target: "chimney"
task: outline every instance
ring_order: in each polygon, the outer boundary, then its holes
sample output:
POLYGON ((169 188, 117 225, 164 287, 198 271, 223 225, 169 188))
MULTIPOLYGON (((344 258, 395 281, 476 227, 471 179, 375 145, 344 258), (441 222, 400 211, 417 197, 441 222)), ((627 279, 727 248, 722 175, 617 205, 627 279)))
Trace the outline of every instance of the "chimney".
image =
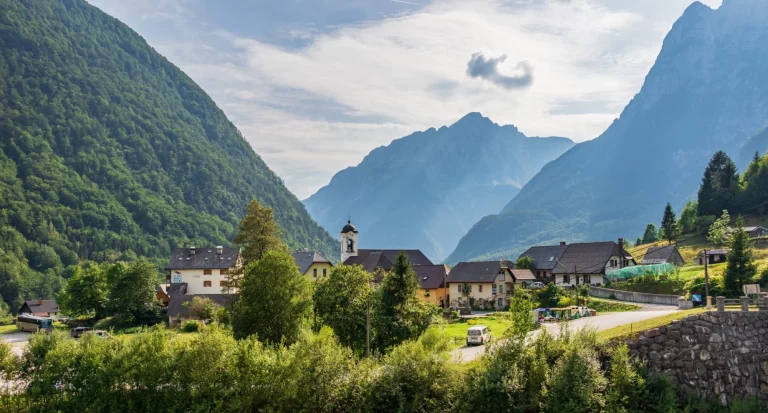
POLYGON ((565 241, 561 241, 560 244, 560 246, 566 246, 566 242, 565 241))
POLYGON ((38 305, 41 306, 42 306, 43 302, 43 301, 42 299, 38 299, 38 305))
POLYGON ((195 246, 191 246, 190 249, 190 253, 191 255, 195 255, 196 251, 196 247, 195 246))
POLYGON ((623 247, 624 243, 624 239, 622 238, 618 238, 618 245, 621 247, 623 247))
POLYGON ((216 254, 218 255, 222 255, 223 253, 223 246, 217 246, 216 249, 216 254))

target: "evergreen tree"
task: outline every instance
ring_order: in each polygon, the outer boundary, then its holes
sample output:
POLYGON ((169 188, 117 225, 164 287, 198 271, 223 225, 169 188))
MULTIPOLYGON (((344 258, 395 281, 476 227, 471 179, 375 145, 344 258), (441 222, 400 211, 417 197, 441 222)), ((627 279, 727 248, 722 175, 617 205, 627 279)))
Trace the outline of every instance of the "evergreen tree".
POLYGON ((308 325, 312 312, 312 287, 309 280, 300 274, 292 256, 288 252, 271 250, 265 252, 259 260, 252 262, 246 267, 239 291, 240 297, 235 304, 232 316, 232 327, 236 338, 242 338, 254 335, 261 341, 275 344, 284 343, 289 345, 297 341, 302 328, 308 325))
POLYGON ((724 209, 733 210, 736 203, 739 190, 739 177, 736 165, 726 153, 722 151, 718 151, 714 155, 706 168, 699 191, 698 198, 698 216, 715 215, 720 211, 724 209))
POLYGON ((642 244, 654 243, 654 242, 658 241, 658 233, 654 224, 650 223, 649 223, 646 228, 644 235, 643 234, 642 244))
POLYGON ((431 320, 431 312, 427 306, 419 301, 417 297, 418 284, 416 280, 416 276, 406 254, 402 251, 397 257, 391 270, 385 277, 380 287, 377 291, 377 300, 375 312, 375 346, 379 351, 383 351, 404 341, 418 337, 426 330, 431 320))
POLYGON ((643 244, 643 240, 641 238, 637 238, 636 242, 635 240, 635 245, 638 246, 643 244))
POLYGON ((688 201, 682 211, 681 216, 678 222, 678 227, 680 231, 684 234, 688 234, 696 230, 698 214, 697 210, 698 208, 698 203, 694 201, 688 201))
POLYGON ((752 242, 745 230, 743 221, 740 217, 736 222, 736 227, 734 231, 730 245, 730 251, 727 257, 727 267, 724 276, 724 286, 726 293, 730 296, 741 296, 743 293, 742 286, 750 282, 757 272, 757 268, 754 262, 754 254, 752 248, 752 242))
POLYGON ((676 219, 676 216, 669 202, 667 204, 664 211, 663 218, 661 224, 661 228, 663 239, 667 240, 670 243, 677 238, 679 231, 676 219))
POLYGON ((288 253, 288 248, 281 239, 282 230, 275 220, 273 209, 264 205, 253 199, 247 207, 246 213, 239 225, 233 241, 237 245, 241 246, 241 253, 242 261, 240 267, 233 269, 228 273, 228 289, 237 289, 242 279, 244 270, 250 263, 260 260, 266 252, 271 250, 288 253))

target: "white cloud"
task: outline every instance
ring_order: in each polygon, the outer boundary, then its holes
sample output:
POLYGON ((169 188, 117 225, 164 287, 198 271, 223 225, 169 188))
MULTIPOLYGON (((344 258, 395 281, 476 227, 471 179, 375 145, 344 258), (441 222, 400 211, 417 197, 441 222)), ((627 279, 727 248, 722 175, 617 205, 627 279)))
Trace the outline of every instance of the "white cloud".
MULTIPOLYGON (((137 0, 129 11, 120 0, 91 0, 147 36, 150 43, 199 82, 243 132, 255 149, 299 197, 304 198, 329 181, 334 172, 357 163, 372 149, 414 131, 451 123, 470 111, 479 111, 501 124, 514 123, 527 135, 560 135, 583 141, 600 135, 637 91, 661 46, 663 37, 690 0, 659 0, 638 2, 634 0, 440 0, 411 13, 339 27, 312 27, 295 33, 306 45, 298 49, 277 46, 267 39, 226 32, 224 27, 210 27, 203 16, 193 13, 197 0, 137 0), (528 62, 535 68, 534 81, 528 88, 508 89, 466 74, 467 62, 477 52, 490 56, 509 56, 498 65, 498 73, 515 74, 518 62, 528 62), (173 28, 161 33, 156 19, 174 15, 173 28)), ((707 0, 707 4, 716 8, 721 0, 707 0)))

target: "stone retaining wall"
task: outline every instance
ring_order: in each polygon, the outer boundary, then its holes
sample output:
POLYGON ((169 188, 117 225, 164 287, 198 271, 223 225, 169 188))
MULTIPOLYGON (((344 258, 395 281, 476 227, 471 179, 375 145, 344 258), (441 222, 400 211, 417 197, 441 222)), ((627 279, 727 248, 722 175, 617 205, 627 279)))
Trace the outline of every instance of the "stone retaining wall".
POLYGON ((750 396, 768 400, 768 312, 710 312, 689 316, 682 320, 673 321, 670 325, 648 330, 627 344, 633 357, 646 361, 651 369, 664 372, 684 391, 703 397, 716 398, 724 404, 735 398, 750 396))
POLYGON ((633 292, 590 286, 590 295, 595 297, 604 298, 611 298, 622 301, 640 303, 657 304, 678 306, 678 296, 674 295, 651 294, 647 293, 633 292))

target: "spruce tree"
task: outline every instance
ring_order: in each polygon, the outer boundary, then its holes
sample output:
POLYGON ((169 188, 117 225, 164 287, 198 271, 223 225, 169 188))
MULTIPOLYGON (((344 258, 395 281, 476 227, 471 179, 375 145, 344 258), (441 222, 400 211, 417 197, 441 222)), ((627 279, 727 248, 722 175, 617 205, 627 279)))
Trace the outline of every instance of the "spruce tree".
POLYGON ((664 211, 663 218, 661 223, 661 227, 663 239, 667 240, 671 245, 671 242, 677 238, 678 232, 678 227, 675 214, 669 202, 667 204, 664 211))
POLYGON ((402 251, 397 257, 392 268, 385 276, 381 286, 377 291, 377 301, 375 311, 375 329, 376 333, 373 347, 381 352, 406 340, 418 338, 430 324, 431 314, 427 307, 418 300, 417 295, 418 286, 415 273, 406 254, 402 251))
POLYGON ((739 191, 739 177, 737 167, 730 157, 724 151, 718 151, 714 155, 706 168, 699 191, 698 208, 700 216, 711 215, 715 215, 720 211, 724 209, 733 210, 736 204, 739 191))
POLYGON ((646 228, 642 241, 643 244, 653 243, 657 241, 658 239, 658 233, 656 228, 654 224, 650 223, 649 223, 646 228))
POLYGON ((727 257, 727 267, 724 276, 724 285, 726 292, 729 296, 741 296, 743 293, 742 286, 750 282, 757 272, 757 268, 754 262, 754 254, 752 248, 752 242, 745 230, 743 221, 740 217, 736 223, 736 228, 733 234, 730 245, 731 249, 727 257))

